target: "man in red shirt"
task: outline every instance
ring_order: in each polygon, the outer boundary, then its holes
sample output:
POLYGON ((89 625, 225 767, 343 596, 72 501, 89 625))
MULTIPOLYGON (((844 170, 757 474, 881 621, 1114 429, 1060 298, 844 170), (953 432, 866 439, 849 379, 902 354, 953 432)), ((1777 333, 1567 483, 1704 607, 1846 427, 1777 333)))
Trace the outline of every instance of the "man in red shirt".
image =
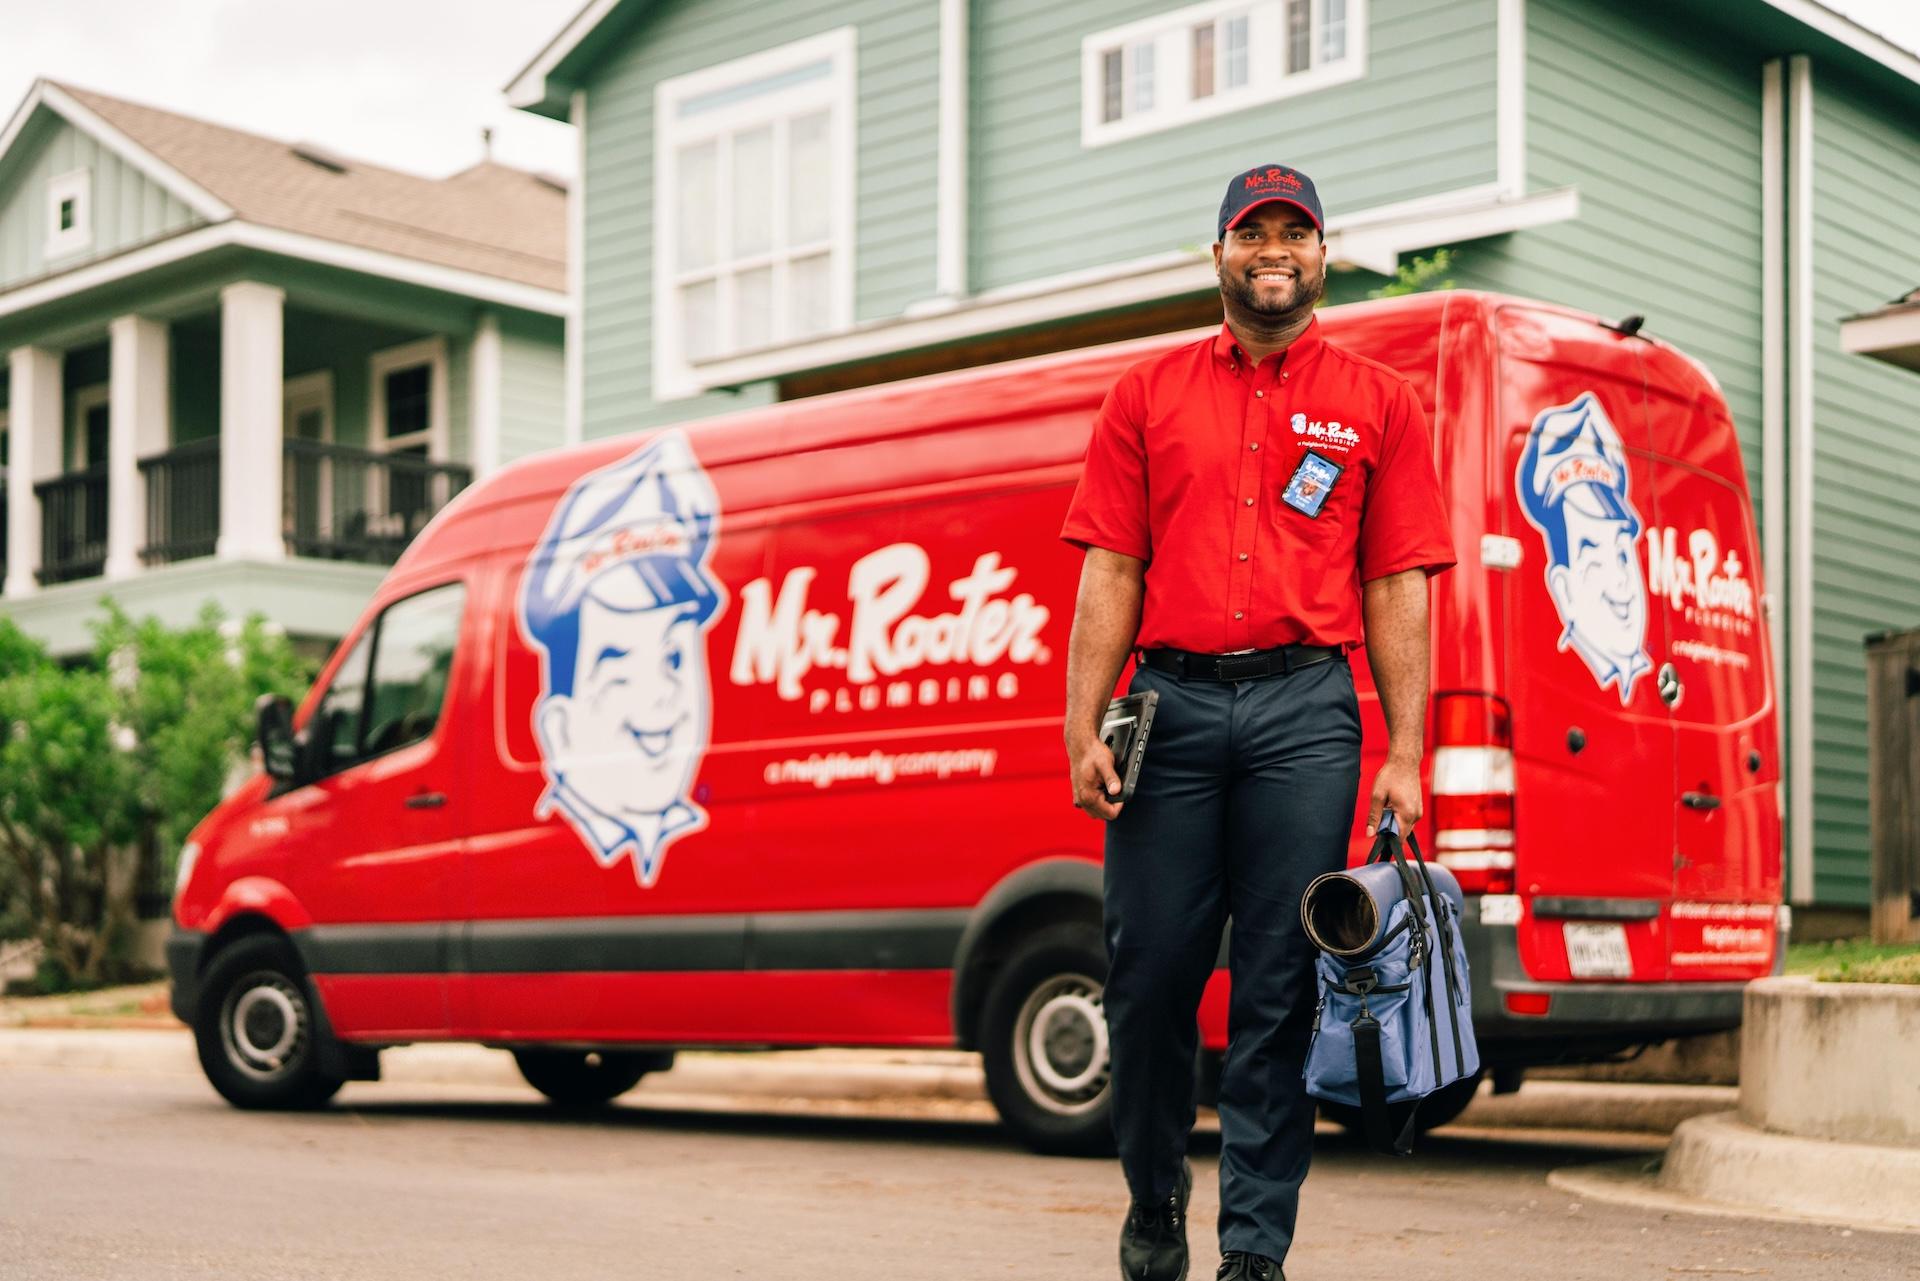
POLYGON ((1324 221, 1312 180, 1287 166, 1264 165, 1233 178, 1219 212, 1214 256, 1226 318, 1220 333, 1132 366, 1119 378, 1100 411, 1062 537, 1086 550, 1070 645, 1065 733, 1076 806, 1106 821, 1105 905, 1114 1126, 1132 1201, 1121 1238, 1122 1275, 1132 1281, 1175 1281, 1186 1276, 1185 1212, 1192 1176, 1183 1155, 1194 1118, 1198 1004, 1230 916, 1231 1034, 1220 1086, 1222 1279, 1275 1281, 1294 1234, 1299 1192, 1310 1162, 1314 1109, 1302 1077, 1313 1012, 1312 950, 1299 923, 1300 896, 1313 877, 1343 867, 1358 792, 1361 728, 1347 652, 1364 642, 1390 733, 1388 761, 1372 782, 1368 835, 1387 806, 1410 826, 1422 813, 1419 779, 1429 675, 1427 578, 1455 561, 1420 401, 1400 374, 1323 341, 1313 313, 1325 285, 1324 221), (1138 651, 1131 692, 1158 691, 1159 701, 1136 791, 1126 803, 1099 722, 1130 651, 1138 651))

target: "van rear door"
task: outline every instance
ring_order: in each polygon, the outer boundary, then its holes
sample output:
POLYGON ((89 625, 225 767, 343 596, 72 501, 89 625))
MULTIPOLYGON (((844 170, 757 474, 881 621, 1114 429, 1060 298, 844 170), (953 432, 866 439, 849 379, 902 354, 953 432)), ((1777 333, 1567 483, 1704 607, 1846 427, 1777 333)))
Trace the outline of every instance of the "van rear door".
POLYGON ((1778 742, 1757 539, 1733 425, 1720 395, 1691 364, 1673 350, 1649 343, 1641 349, 1654 460, 1653 526, 1646 536, 1647 589, 1669 639, 1656 676, 1670 707, 1675 737, 1674 885, 1669 925, 1669 977, 1676 980, 1729 980, 1763 975, 1771 969, 1781 888, 1778 742))
POLYGON ((1580 317, 1509 303, 1496 311, 1505 480, 1509 486, 1504 523, 1523 544, 1520 565, 1508 576, 1507 692, 1513 705, 1515 890, 1527 904, 1517 934, 1524 969, 1534 980, 1656 980, 1665 977, 1668 961, 1661 917, 1672 890, 1674 742, 1668 711, 1656 692, 1653 667, 1663 641, 1645 589, 1640 554, 1655 486, 1641 370, 1630 340, 1580 317))

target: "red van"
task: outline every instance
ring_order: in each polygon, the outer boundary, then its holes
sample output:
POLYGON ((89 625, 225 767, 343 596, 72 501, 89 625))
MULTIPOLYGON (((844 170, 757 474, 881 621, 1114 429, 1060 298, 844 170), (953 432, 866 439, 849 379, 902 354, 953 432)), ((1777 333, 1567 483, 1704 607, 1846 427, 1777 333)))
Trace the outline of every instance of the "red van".
MULTIPOLYGON (((298 709, 262 705, 263 771, 208 815, 183 850, 170 956, 174 1010, 194 1027, 208 1078, 238 1106, 314 1106, 349 1079, 375 1079, 380 1048, 425 1039, 510 1048, 531 1084, 567 1105, 608 1101, 685 1047, 910 1046, 977 1048, 1001 1115, 1036 1148, 1085 1151, 1108 1143, 1099 826, 1071 806, 1061 736, 1065 656, 1081 556, 1057 537, 1098 403, 1123 368, 1189 336, 1146 340, 809 399, 548 453, 511 466, 461 495, 412 543, 298 709)), ((1734 428, 1710 374, 1676 350, 1590 316, 1516 299, 1453 291, 1324 310, 1327 337, 1405 372, 1427 406, 1461 564, 1433 582, 1434 664, 1425 845, 1464 882, 1478 1037, 1488 1069, 1511 1088, 1526 1065, 1605 1058, 1642 1043, 1738 1024, 1743 982, 1777 969, 1784 946, 1776 720, 1754 524, 1734 428)), ((1386 741, 1377 701, 1357 662, 1372 774, 1386 741)), ((1204 1045, 1225 1045, 1225 973, 1202 1006, 1204 1045)), ((1292 431, 1325 442, 1348 428, 1296 417, 1292 431)), ((1466 1106, 1462 1090, 1429 1108, 1437 1124, 1466 1106)))

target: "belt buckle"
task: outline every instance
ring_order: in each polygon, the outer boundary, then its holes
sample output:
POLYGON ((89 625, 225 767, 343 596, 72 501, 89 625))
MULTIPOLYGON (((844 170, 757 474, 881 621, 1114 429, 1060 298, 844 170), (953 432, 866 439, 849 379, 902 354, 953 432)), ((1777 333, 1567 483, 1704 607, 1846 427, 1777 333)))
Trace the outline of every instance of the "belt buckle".
POLYGON ((1218 655, 1216 669, 1220 680, 1235 680, 1262 677, 1272 674, 1272 655, 1267 653, 1254 653, 1241 655, 1218 655))

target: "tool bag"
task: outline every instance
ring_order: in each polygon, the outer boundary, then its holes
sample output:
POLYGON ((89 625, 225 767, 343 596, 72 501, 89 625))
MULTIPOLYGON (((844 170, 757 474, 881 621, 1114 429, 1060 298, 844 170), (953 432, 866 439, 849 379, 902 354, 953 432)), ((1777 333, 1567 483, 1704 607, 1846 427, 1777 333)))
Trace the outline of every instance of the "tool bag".
POLYGON ((1359 868, 1323 875, 1310 884, 1302 900, 1303 926, 1320 952, 1316 960, 1319 1001, 1305 1068, 1309 1096, 1360 1108, 1365 1136, 1374 1149, 1385 1154, 1410 1155, 1419 1102, 1434 1091, 1478 1072, 1479 1058, 1471 1020, 1469 975, 1458 919, 1465 899, 1449 869, 1426 862, 1410 831, 1403 838, 1396 815, 1384 813, 1369 860, 1359 868))

